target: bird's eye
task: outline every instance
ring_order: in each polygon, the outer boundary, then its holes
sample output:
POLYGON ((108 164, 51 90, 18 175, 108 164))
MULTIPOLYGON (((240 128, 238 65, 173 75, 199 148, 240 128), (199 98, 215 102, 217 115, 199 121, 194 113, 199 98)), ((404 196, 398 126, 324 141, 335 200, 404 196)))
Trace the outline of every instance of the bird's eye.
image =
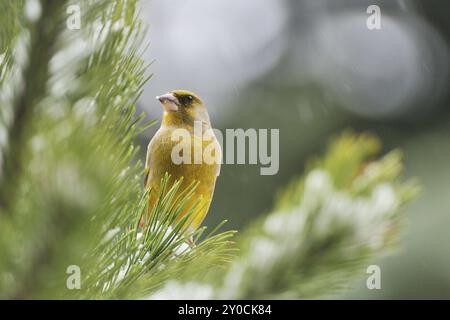
POLYGON ((182 103, 187 106, 191 104, 194 99, 192 95, 186 95, 181 98, 182 103))
POLYGON ((181 95, 177 96, 181 104, 186 107, 191 106, 193 102, 195 99, 193 95, 181 95))

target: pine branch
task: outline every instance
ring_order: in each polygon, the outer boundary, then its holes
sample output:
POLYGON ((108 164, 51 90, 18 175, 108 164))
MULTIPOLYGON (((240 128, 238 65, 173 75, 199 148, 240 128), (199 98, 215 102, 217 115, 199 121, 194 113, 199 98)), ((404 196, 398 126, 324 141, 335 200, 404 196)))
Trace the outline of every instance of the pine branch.
POLYGON ((92 270, 84 282, 83 289, 80 293, 80 297, 123 298, 138 298, 159 286, 165 279, 181 277, 182 270, 190 261, 202 259, 203 267, 199 270, 200 274, 219 261, 223 262, 234 252, 229 240, 235 232, 230 231, 218 234, 214 230, 203 239, 199 241, 206 228, 199 229, 193 232, 188 232, 188 226, 197 213, 199 202, 190 207, 186 206, 194 194, 197 184, 193 184, 184 190, 180 190, 181 181, 170 182, 170 178, 167 174, 161 184, 158 203, 154 207, 151 220, 143 228, 139 228, 142 214, 147 211, 148 193, 144 195, 136 207, 129 211, 133 213, 128 224, 113 229, 113 235, 105 239, 93 252, 86 262, 82 270, 92 270), (197 239, 195 247, 191 247, 187 243, 190 238, 197 239), (184 217, 178 220, 179 212, 185 212, 184 217))
POLYGON ((11 204, 15 198, 15 194, 23 169, 23 159, 27 157, 27 153, 26 146, 33 127, 31 118, 39 101, 45 96, 46 90, 46 84, 49 77, 48 64, 54 53, 55 47, 58 36, 61 32, 61 21, 62 11, 65 7, 66 1, 61 1, 43 0, 41 3, 41 15, 34 22, 30 17, 28 20, 28 28, 30 40, 28 52, 29 61, 27 61, 23 71, 23 77, 24 81, 20 91, 12 104, 12 122, 8 127, 8 142, 1 155, 0 163, 1 167, 0 172, 0 212, 9 212, 11 209, 11 204))
MULTIPOLYGON (((106 196, 112 197, 114 183, 123 182, 115 179, 118 174, 139 185, 136 176, 138 166, 129 169, 129 174, 123 174, 137 150, 132 142, 139 131, 135 128, 128 128, 136 110, 126 97, 122 102, 111 102, 115 97, 106 98, 98 93, 101 84, 111 80, 116 81, 128 71, 132 74, 134 83, 126 79, 121 83, 130 88, 130 92, 126 95, 136 99, 136 86, 142 86, 144 79, 141 71, 143 64, 136 54, 125 54, 125 49, 110 48, 110 58, 117 61, 115 70, 106 65, 100 66, 102 59, 98 58, 97 70, 86 70, 86 66, 96 57, 100 57, 106 43, 116 43, 124 48, 138 28, 131 29, 128 33, 110 30, 104 31, 103 41, 91 41, 87 53, 70 58, 71 65, 64 60, 75 48, 71 44, 80 45, 93 37, 93 32, 97 30, 95 22, 113 12, 104 10, 115 5, 109 1, 85 2, 84 28, 78 32, 65 28, 66 14, 66 2, 48 0, 34 3, 40 5, 41 15, 34 17, 27 27, 30 37, 26 36, 27 31, 23 30, 24 37, 18 40, 15 51, 19 51, 25 46, 29 48, 21 54, 26 61, 15 61, 12 69, 23 70, 23 77, 15 78, 16 72, 9 72, 4 82, 15 93, 11 110, 14 115, 11 120, 8 148, 3 151, 3 182, 1 193, 4 207, 15 213, 4 218, 0 227, 0 244, 4 258, 0 263, 0 291, 4 297, 28 298, 51 294, 58 295, 67 290, 65 286, 65 271, 69 261, 76 260, 92 247, 118 211, 105 211, 106 196), (88 108, 96 105, 110 105, 108 118, 88 116, 88 108), (91 79, 77 86, 73 80, 69 85, 60 85, 75 78, 81 81, 85 78, 91 79), (101 220, 96 224, 91 221, 100 213, 111 218, 101 220), (122 137, 114 131, 114 127, 127 134, 122 137), (109 70, 93 77, 93 72, 109 70), (50 280, 47 275, 53 271, 54 276, 50 280), (121 111, 126 103, 128 112, 121 111), (120 155, 116 160, 110 156, 120 155), (92 92, 92 98, 85 93, 92 92), (9 179, 14 179, 14 183, 9 183, 9 179), (98 158, 92 161, 91 156, 98 158)), ((128 186, 129 190, 122 198, 129 200, 132 193, 138 194, 139 189, 128 186)), ((132 24, 136 16, 134 10, 131 15, 132 24)), ((121 7, 129 12, 132 5, 121 7)), ((21 21, 21 16, 15 16, 16 21, 21 21)))
POLYGON ((0 3, 0 21, 2 21, 2 27, 0 30, 0 85, 2 85, 7 73, 11 67, 13 55, 12 48, 13 48, 12 44, 15 40, 19 32, 20 28, 20 20, 16 18, 20 15, 18 14, 23 6, 22 0, 5 0, 0 3))

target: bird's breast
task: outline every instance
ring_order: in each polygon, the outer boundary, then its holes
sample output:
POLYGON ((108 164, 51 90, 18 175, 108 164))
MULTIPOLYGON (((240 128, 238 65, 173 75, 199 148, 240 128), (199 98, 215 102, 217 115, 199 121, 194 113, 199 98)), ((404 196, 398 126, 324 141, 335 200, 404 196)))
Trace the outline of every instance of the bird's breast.
POLYGON ((161 128, 155 135, 149 145, 148 155, 150 167, 149 179, 152 184, 158 184, 167 171, 171 176, 171 180, 177 180, 183 177, 183 184, 185 185, 195 181, 199 182, 198 192, 212 192, 220 166, 221 158, 221 153, 220 146, 214 136, 205 139, 191 133, 185 136, 178 134, 173 134, 175 129, 167 128, 161 128))

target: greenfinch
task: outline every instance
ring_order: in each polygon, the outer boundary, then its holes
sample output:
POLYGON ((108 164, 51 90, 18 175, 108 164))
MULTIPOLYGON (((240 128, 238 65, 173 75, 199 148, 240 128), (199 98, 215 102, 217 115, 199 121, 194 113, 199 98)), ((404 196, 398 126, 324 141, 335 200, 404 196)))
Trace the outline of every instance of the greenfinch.
POLYGON ((161 103, 164 109, 161 125, 159 129, 148 144, 146 160, 144 185, 149 189, 149 202, 147 218, 149 219, 154 206, 157 202, 160 191, 160 184, 167 172, 170 176, 170 182, 173 183, 178 180, 183 179, 178 192, 181 192, 192 183, 198 183, 193 195, 183 211, 177 216, 177 220, 183 217, 196 201, 200 201, 187 227, 190 232, 196 230, 201 224, 208 212, 214 192, 216 180, 220 172, 221 160, 221 147, 212 129, 209 114, 202 100, 194 93, 184 90, 175 90, 166 94, 156 97, 161 103))

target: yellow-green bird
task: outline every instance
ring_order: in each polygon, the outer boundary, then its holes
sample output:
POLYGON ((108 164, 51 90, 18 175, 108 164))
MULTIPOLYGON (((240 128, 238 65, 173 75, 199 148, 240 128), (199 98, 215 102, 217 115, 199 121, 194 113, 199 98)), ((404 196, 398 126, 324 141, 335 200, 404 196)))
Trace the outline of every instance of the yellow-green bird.
MULTIPOLYGON (((184 90, 175 90, 166 94, 156 97, 161 103, 164 109, 161 126, 149 143, 147 150, 145 177, 144 182, 146 188, 150 188, 148 213, 147 218, 149 218, 153 208, 157 201, 160 190, 161 181, 167 172, 171 176, 170 182, 183 178, 179 193, 193 182, 199 182, 194 195, 186 207, 185 211, 191 207, 198 199, 201 203, 189 226, 189 231, 193 231, 199 227, 207 214, 213 195, 217 176, 220 172, 221 158, 221 148, 212 130, 209 114, 202 100, 192 92, 184 90)), ((177 219, 181 218, 187 212, 181 212, 177 219)))

